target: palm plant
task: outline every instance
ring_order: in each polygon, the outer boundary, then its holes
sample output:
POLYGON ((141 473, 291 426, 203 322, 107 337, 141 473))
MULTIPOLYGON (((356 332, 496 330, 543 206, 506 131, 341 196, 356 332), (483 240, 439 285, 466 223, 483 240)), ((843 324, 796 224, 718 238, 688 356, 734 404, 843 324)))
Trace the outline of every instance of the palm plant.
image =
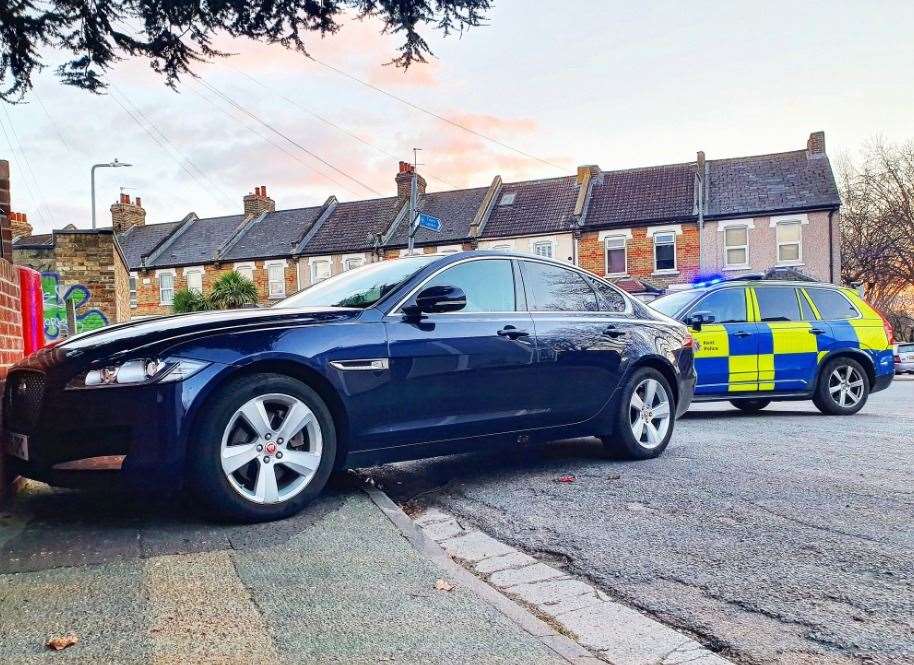
POLYGON ((257 288, 253 281, 235 271, 231 271, 221 276, 214 284, 209 297, 213 307, 217 309, 236 309, 257 303, 258 299, 257 288))
POLYGON ((174 293, 173 302, 173 309, 174 313, 185 313, 213 310, 213 306, 208 297, 198 290, 182 289, 174 293))

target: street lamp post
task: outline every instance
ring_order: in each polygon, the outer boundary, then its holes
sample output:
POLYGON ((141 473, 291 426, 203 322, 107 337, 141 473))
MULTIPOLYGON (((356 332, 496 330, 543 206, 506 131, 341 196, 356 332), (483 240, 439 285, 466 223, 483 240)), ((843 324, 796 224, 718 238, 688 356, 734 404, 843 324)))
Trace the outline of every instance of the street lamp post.
POLYGON ((131 167, 133 164, 120 162, 115 158, 112 162, 95 164, 91 168, 91 196, 92 218, 92 228, 96 229, 96 206, 95 183, 95 172, 97 168, 104 168, 108 167, 112 168, 127 167, 131 167))

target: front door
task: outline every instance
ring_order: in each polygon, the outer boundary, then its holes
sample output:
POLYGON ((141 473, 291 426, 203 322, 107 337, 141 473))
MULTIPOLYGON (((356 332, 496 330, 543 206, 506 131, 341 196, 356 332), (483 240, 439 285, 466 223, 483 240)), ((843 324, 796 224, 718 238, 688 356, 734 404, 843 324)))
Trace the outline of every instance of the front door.
POLYGON ((480 258, 451 265, 421 286, 419 291, 432 286, 457 286, 466 293, 467 307, 459 312, 426 315, 421 321, 407 321, 397 310, 387 317, 391 379, 390 422, 385 438, 388 446, 514 431, 527 425, 528 413, 520 404, 529 384, 535 339, 532 322, 515 285, 514 268, 510 259, 480 258))
POLYGON ((714 317, 713 323, 702 325, 700 330, 690 330, 695 343, 695 365, 697 376, 696 395, 725 395, 729 393, 758 391, 759 373, 757 338, 758 325, 750 321, 752 309, 750 292, 742 287, 729 287, 713 291, 694 304, 686 313, 686 318, 697 312, 708 313, 714 317))

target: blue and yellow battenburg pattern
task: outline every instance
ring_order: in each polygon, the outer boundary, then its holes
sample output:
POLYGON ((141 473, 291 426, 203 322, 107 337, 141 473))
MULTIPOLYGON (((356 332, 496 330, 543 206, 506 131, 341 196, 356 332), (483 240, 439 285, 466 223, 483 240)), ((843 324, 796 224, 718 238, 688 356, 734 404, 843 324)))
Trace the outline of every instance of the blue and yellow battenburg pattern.
POLYGON ((789 322, 761 322, 754 287, 743 288, 750 321, 743 323, 703 325, 701 332, 692 332, 696 342, 695 363, 698 379, 696 394, 719 394, 743 392, 778 391, 790 392, 808 390, 824 357, 834 351, 850 348, 862 349, 872 358, 877 374, 893 371, 892 354, 881 317, 851 289, 841 289, 862 314, 862 318, 839 321, 822 321, 816 306, 803 288, 797 290, 803 310, 816 320, 789 322), (822 334, 811 334, 813 327, 822 330, 822 334))

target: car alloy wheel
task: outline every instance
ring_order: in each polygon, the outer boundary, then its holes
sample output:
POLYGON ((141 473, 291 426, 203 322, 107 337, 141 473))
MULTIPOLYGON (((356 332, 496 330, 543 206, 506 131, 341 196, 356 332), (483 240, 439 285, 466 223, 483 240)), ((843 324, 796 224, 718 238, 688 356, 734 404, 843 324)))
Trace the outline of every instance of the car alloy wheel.
POLYGON ((222 469, 234 490, 249 501, 261 504, 279 504, 287 501, 304 490, 314 477, 322 458, 322 431, 315 413, 298 398, 286 394, 272 393, 254 397, 241 406, 230 419, 225 429, 221 445, 221 461, 222 469))
POLYGON ((629 407, 629 423, 635 439, 640 446, 649 449, 654 449, 664 441, 670 425, 672 415, 669 396, 664 386, 658 381, 653 378, 647 378, 640 382, 632 394, 629 407))
POLYGON ((857 369, 849 365, 838 365, 829 377, 828 389, 830 395, 834 402, 843 408, 853 407, 862 399, 864 392, 864 381, 857 369))

